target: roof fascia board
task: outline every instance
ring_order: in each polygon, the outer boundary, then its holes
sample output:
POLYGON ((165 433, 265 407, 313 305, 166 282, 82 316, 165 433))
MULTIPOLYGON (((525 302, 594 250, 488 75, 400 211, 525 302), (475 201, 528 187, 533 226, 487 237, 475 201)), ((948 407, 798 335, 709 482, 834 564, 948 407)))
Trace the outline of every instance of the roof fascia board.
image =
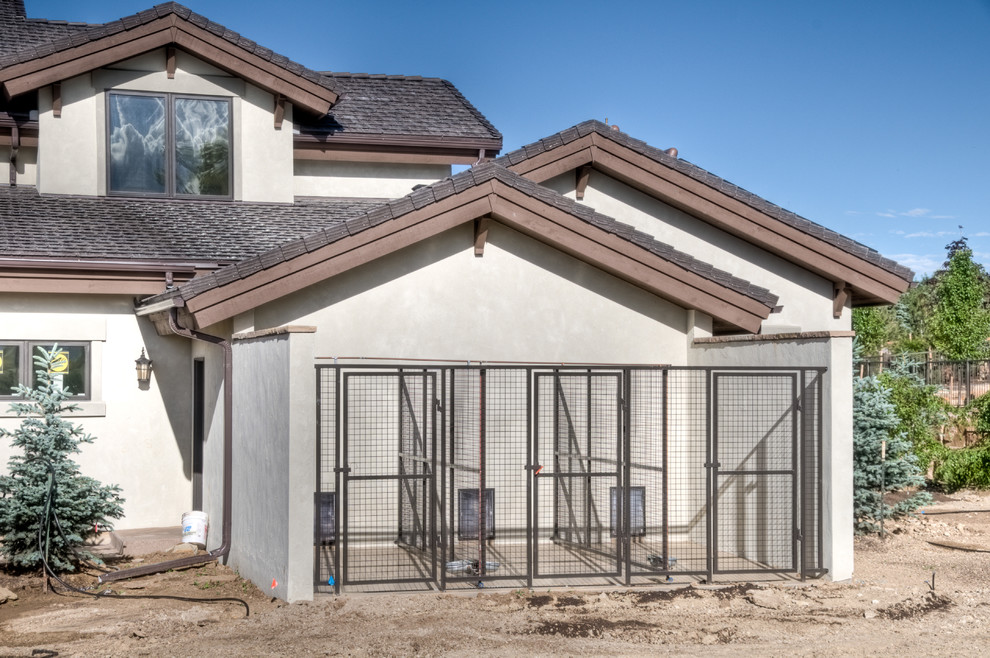
POLYGON ((225 287, 206 292, 188 301, 186 307, 195 319, 197 326, 208 326, 260 305, 315 284, 453 228, 490 212, 489 190, 485 190, 485 194, 467 203, 430 217, 428 221, 408 219, 403 226, 387 227, 394 230, 376 231, 374 236, 368 235, 373 229, 343 239, 311 253, 283 263, 225 287), (232 286, 239 290, 231 296, 225 288, 232 286))
POLYGON ((209 63, 247 80, 273 93, 281 94, 301 108, 320 115, 325 115, 338 96, 334 92, 263 59, 173 14, 130 29, 115 33, 83 45, 17 64, 5 69, 0 69, 0 79, 8 96, 13 97, 41 87, 128 59, 157 48, 174 44, 209 63))
POLYGON ((601 171, 645 193, 701 219, 737 237, 757 245, 828 279, 845 281, 854 287, 893 303, 910 284, 896 275, 790 226, 687 176, 653 161, 609 140, 595 135, 597 144, 591 150, 594 166, 601 171))
POLYGON ((548 244, 638 287, 685 308, 697 309, 753 333, 759 330, 761 322, 769 316, 771 310, 757 301, 680 267, 615 235, 610 234, 566 213, 545 205, 537 211, 529 201, 530 197, 506 186, 496 184, 498 194, 493 201, 493 218, 541 242, 548 244))
MULTIPOLYGON (((315 148, 311 147, 301 148, 297 146, 293 151, 293 157, 298 160, 356 162, 373 162, 423 164, 439 164, 443 165, 458 164, 472 165, 478 161, 478 150, 436 148, 405 149, 386 146, 376 147, 356 148, 335 146, 315 148)), ((487 152, 490 157, 494 157, 495 152, 487 152)))
MULTIPOLYGON (((164 275, 142 277, 133 273, 114 275, 95 276, 92 272, 72 273, 59 272, 55 273, 33 271, 29 273, 5 273, 0 276, 0 288, 5 292, 34 293, 106 294, 143 296, 148 296, 161 293, 165 287, 164 275)), ((180 284, 186 281, 189 277, 176 277, 175 281, 180 284)))

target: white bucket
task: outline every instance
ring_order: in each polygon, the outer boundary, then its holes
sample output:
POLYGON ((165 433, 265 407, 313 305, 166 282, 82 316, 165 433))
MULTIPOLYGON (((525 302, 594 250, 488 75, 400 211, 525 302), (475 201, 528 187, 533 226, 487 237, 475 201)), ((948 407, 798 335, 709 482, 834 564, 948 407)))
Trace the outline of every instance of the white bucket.
POLYGON ((201 548, 205 548, 207 540, 208 528, 208 517, 207 513, 200 511, 192 511, 183 514, 182 519, 182 542, 194 544, 201 548))

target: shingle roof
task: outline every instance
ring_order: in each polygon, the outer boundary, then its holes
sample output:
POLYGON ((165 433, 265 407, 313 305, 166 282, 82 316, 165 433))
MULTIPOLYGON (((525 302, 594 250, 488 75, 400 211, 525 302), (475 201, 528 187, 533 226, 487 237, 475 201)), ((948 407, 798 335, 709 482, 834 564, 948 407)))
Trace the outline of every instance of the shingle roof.
POLYGON ((95 197, 43 196, 35 188, 0 186, 0 258, 51 258, 135 260, 176 260, 223 264, 239 261, 321 228, 335 225, 382 204, 381 200, 357 199, 305 199, 293 204, 143 200, 95 197))
POLYGON ((913 272, 908 268, 890 259, 884 257, 878 252, 862 244, 776 205, 685 160, 674 156, 596 120, 589 120, 499 157, 494 161, 507 167, 586 136, 594 132, 670 168, 682 173, 802 232, 824 241, 908 281, 913 280, 913 272))
POLYGON ((497 164, 484 163, 416 191, 402 198, 385 203, 367 212, 350 218, 345 221, 283 244, 276 248, 210 274, 198 277, 174 291, 145 300, 149 303, 177 295, 188 300, 200 294, 327 245, 429 205, 495 178, 523 193, 564 211, 611 234, 616 235, 684 269, 757 301, 772 309, 778 298, 767 290, 718 269, 626 225, 524 178, 497 164))
POLYGON ((52 21, 41 19, 26 19, 23 0, 0 0, 0 56, 7 55, 27 47, 32 47, 60 39, 64 39, 94 26, 84 23, 71 23, 64 21, 52 21))
POLYGON ((441 79, 412 76, 402 76, 323 72, 333 83, 340 97, 324 120, 301 126, 304 131, 318 133, 351 133, 385 135, 415 135, 445 137, 471 137, 501 139, 502 135, 450 82, 441 79))
MULTIPOLYGON (((77 31, 70 30, 67 34, 50 41, 34 41, 22 44, 16 40, 16 50, 10 50, 0 58, 0 69, 72 48, 129 30, 173 14, 239 47, 252 54, 323 87, 335 91, 334 83, 331 79, 286 58, 197 13, 178 3, 169 2, 160 4, 142 12, 100 25, 87 26, 77 31)), ((31 27, 27 37, 41 37, 43 31, 33 32, 31 27)), ((4 35, 2 40, 9 44, 11 40, 4 35)), ((28 20, 25 25, 35 22, 28 20)), ((51 22, 44 23, 53 26, 51 22)))

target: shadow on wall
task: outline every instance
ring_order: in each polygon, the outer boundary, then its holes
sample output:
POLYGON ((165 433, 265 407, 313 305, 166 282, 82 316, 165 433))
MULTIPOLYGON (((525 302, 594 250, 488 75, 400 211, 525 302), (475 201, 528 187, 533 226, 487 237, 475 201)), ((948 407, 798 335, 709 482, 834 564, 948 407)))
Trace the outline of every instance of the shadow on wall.
POLYGON ((160 397, 183 464, 183 475, 188 480, 192 480, 192 342, 179 336, 159 336, 152 323, 145 318, 138 318, 137 322, 148 358, 152 360, 152 385, 141 391, 141 395, 154 395, 156 390, 160 397))

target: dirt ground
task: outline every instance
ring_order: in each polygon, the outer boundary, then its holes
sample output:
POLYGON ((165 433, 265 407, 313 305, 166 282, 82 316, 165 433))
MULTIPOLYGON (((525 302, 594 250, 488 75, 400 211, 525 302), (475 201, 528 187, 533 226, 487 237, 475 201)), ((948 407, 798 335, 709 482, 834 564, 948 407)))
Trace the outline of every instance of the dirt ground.
MULTIPOLYGON (((15 577, 0 571, 0 584, 19 596, 0 606, 0 656, 210 655, 215 656, 296 655, 653 655, 897 655, 986 656, 990 651, 990 494, 965 492, 943 497, 923 514, 889 525, 889 537, 857 539, 855 577, 848 583, 790 581, 759 585, 733 584, 716 587, 680 584, 667 589, 637 588, 610 590, 482 590, 469 593, 355 594, 290 605, 274 600, 221 565, 195 567, 112 585, 122 598, 43 594, 38 577, 15 577), (139 598, 157 595, 240 598, 250 606, 250 617, 241 602, 202 602, 139 598)), ((94 584, 94 576, 78 575, 72 581, 79 586, 94 584)), ((146 562, 169 556, 146 556, 146 562)))

